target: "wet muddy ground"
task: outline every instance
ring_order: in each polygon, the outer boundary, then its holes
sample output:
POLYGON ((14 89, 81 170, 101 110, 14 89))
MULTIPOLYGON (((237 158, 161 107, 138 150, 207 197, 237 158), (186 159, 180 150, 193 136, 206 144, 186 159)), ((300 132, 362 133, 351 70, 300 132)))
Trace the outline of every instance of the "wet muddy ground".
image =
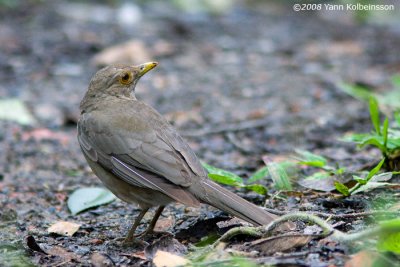
MULTIPOLYGON (((400 32, 398 26, 358 24, 342 14, 339 21, 322 12, 294 13, 289 5, 258 2, 252 4, 240 2, 221 12, 188 12, 160 1, 121 4, 117 1, 92 2, 58 1, 22 1, 17 5, 0 7, 0 98, 19 98, 27 105, 36 122, 29 126, 22 126, 14 122, 0 121, 0 244, 3 248, 12 247, 21 263, 43 266, 109 266, 150 265, 157 246, 178 254, 185 254, 192 244, 213 233, 223 234, 232 226, 217 223, 228 220, 230 216, 209 207, 194 209, 177 204, 169 206, 163 214, 157 229, 175 234, 175 240, 162 234, 146 238, 149 246, 123 247, 115 239, 125 235, 138 209, 118 201, 72 216, 67 207, 68 196, 77 188, 101 185, 86 163, 77 142, 75 125, 79 114, 79 104, 91 77, 100 65, 115 61, 119 57, 94 57, 106 49, 131 40, 134 52, 122 52, 124 58, 136 64, 151 60, 159 61, 159 66, 140 81, 137 87, 137 97, 153 106, 163 114, 180 130, 199 157, 205 162, 234 172, 245 177, 263 165, 262 156, 274 159, 287 156, 296 148, 308 149, 355 170, 380 157, 376 150, 358 151, 354 145, 337 141, 345 132, 365 132, 371 129, 367 105, 340 90, 341 82, 365 84, 378 93, 390 88, 389 78, 400 71, 400 32), (47 233, 47 227, 59 220, 80 223, 81 227, 72 238, 47 233)), ((374 199, 398 195, 398 189, 380 190, 343 199, 336 194, 317 192, 295 185, 296 193, 283 193, 282 197, 267 199, 256 194, 236 189, 243 197, 272 209, 287 211, 307 210, 337 214, 360 212, 371 209, 374 199)), ((294 266, 342 266, 354 251, 343 244, 314 241, 286 252, 268 255, 261 250, 255 258, 260 263, 290 264, 294 266)), ((343 231, 362 230, 368 220, 342 218, 329 221, 343 231)), ((235 239, 233 246, 252 240, 244 237, 235 239)), ((269 196, 277 194, 269 180, 262 182, 271 188, 269 196)))

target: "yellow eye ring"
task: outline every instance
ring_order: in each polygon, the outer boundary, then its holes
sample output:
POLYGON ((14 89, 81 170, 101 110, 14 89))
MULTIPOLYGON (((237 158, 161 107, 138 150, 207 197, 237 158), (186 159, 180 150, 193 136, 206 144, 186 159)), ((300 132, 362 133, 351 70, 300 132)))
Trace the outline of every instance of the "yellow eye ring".
POLYGON ((119 82, 124 85, 128 85, 132 83, 133 79, 133 75, 132 72, 124 72, 119 78, 119 82))

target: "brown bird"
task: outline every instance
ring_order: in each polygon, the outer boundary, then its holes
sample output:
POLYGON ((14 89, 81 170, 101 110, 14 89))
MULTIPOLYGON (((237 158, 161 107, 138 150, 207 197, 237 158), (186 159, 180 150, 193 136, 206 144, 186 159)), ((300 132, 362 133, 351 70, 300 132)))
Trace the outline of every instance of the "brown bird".
POLYGON ((135 94, 135 87, 139 79, 146 73, 155 67, 158 63, 150 62, 138 66, 118 65, 112 65, 99 70, 92 79, 88 89, 80 105, 81 114, 78 124, 78 141, 85 157, 93 172, 98 176, 105 186, 119 198, 128 203, 136 203, 141 207, 141 211, 132 226, 124 242, 134 241, 135 231, 146 212, 152 207, 159 206, 148 228, 139 236, 152 232, 155 225, 164 208, 168 203, 176 201, 189 206, 197 207, 202 203, 206 203, 238 217, 255 225, 264 225, 269 223, 277 217, 247 201, 208 179, 207 173, 194 153, 178 133, 155 109, 136 99, 135 94))

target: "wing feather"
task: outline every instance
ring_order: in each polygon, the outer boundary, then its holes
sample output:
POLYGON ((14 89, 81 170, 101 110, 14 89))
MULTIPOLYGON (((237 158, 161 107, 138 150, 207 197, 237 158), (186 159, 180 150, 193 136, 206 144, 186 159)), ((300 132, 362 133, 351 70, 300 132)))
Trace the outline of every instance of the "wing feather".
MULTIPOLYGON (((106 116, 107 112, 94 112, 82 114, 78 124, 78 140, 85 155, 90 159, 97 162, 118 177, 126 182, 135 186, 153 189, 159 191, 184 204, 198 207, 199 201, 185 189, 198 179, 205 175, 205 171, 192 151, 169 124, 163 122, 159 125, 150 119, 146 120, 128 110, 126 114, 121 114, 112 120, 106 116)), ((150 108, 149 113, 156 112, 150 108)))

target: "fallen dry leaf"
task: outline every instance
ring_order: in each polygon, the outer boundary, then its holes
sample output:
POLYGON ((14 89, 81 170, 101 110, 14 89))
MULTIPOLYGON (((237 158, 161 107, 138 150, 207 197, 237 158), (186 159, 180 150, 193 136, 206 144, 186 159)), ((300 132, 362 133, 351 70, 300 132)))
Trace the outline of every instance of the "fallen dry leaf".
POLYGON ((153 264, 157 267, 169 267, 182 266, 188 264, 189 262, 188 260, 180 256, 167 252, 160 250, 158 250, 155 255, 153 259, 153 264))
POLYGON ((307 244, 316 237, 312 235, 294 234, 285 235, 277 236, 256 240, 252 242, 246 243, 244 245, 246 250, 250 249, 260 251, 268 255, 272 255, 276 252, 281 252, 286 251, 292 248, 303 246, 307 244))
POLYGON ((48 233, 53 233, 65 236, 71 236, 75 233, 77 232, 80 227, 80 225, 75 223, 63 221, 59 221, 55 223, 48 228, 48 233))
POLYGON ((181 255, 186 253, 187 251, 187 247, 182 244, 172 236, 169 234, 167 234, 154 241, 145 248, 145 254, 147 259, 153 259, 156 253, 161 250, 165 252, 168 252, 181 255))

